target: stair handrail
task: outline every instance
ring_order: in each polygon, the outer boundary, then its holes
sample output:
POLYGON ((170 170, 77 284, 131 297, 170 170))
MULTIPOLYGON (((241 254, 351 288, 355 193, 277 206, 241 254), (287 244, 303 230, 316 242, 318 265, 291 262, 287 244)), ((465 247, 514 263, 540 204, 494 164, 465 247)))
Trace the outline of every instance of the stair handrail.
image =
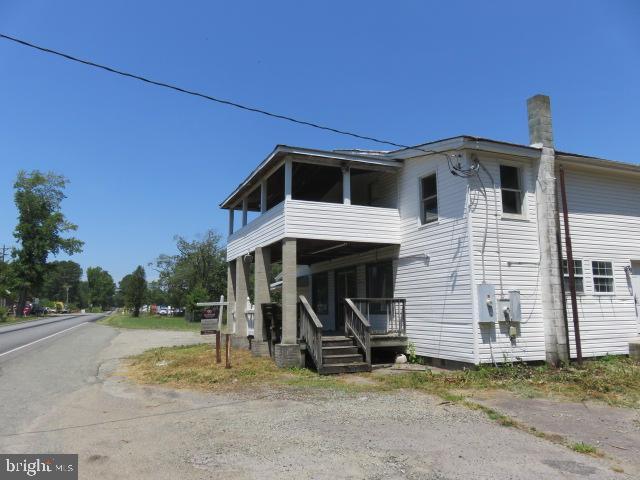
POLYGON ((371 365, 371 325, 360 310, 355 305, 351 299, 345 297, 345 331, 348 336, 351 334, 354 338, 359 347, 363 350, 365 362, 371 365))
POLYGON ((299 295, 299 318, 300 338, 304 340, 306 344, 306 348, 310 355, 319 373, 322 369, 323 364, 322 351, 322 324, 315 313, 304 295, 299 295))

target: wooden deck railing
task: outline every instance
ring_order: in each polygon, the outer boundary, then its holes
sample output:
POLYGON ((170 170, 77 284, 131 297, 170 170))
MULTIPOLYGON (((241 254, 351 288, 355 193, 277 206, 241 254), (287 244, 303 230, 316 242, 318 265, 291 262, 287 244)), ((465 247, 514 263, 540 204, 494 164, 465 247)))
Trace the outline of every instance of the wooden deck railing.
POLYGON ((366 363, 371 364, 371 325, 351 299, 345 298, 344 304, 345 306, 345 331, 347 336, 352 336, 364 353, 364 358, 366 363))
POLYGON ((368 320, 373 326, 371 330, 371 334, 388 335, 397 335, 402 336, 406 335, 406 299, 402 298, 350 298, 353 303, 368 320), (376 316, 381 317, 381 321, 373 321, 376 316))
POLYGON ((309 304, 305 296, 301 295, 299 298, 299 336, 306 344, 306 348, 310 355, 315 365, 318 372, 320 372, 323 364, 322 353, 322 325, 317 316, 309 304))

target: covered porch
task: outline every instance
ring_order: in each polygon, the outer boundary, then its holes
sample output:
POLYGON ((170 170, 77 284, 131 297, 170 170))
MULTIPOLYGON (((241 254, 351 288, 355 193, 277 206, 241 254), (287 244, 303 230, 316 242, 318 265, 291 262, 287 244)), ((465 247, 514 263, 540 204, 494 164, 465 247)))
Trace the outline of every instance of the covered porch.
POLYGON ((252 332, 251 347, 255 354, 265 355, 271 350, 278 366, 311 365, 321 373, 333 373, 370 370, 376 350, 404 351, 407 345, 405 300, 393 295, 398 246, 381 243, 357 242, 295 238, 287 238, 262 247, 229 263, 229 300, 233 306, 229 310, 235 314, 236 334, 240 344, 252 332), (275 337, 266 327, 264 305, 278 304, 281 312, 281 329, 275 337), (247 297, 255 302, 255 308, 247 312, 247 297), (269 336, 275 343, 271 347, 266 343, 269 336))

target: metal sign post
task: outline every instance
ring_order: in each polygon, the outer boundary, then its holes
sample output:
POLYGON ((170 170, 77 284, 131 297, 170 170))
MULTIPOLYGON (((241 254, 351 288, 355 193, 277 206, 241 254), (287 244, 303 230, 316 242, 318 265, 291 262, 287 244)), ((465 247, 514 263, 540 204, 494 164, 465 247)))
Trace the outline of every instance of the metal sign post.
POLYGON ((219 302, 199 302, 195 306, 204 307, 204 311, 201 320, 201 335, 216 334, 216 340, 215 345, 216 353, 216 363, 221 363, 221 330, 223 327, 223 318, 224 308, 227 304, 224 300, 224 296, 222 295, 219 302))

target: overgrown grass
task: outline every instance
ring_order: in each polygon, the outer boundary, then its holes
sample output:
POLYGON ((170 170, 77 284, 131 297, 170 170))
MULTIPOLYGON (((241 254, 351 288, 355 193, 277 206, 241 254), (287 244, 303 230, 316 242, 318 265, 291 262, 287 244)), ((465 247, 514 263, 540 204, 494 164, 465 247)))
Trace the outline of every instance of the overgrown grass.
POLYGON ((572 365, 557 369, 545 366, 530 366, 522 364, 505 365, 497 367, 486 366, 475 369, 440 373, 416 372, 404 375, 391 375, 384 377, 381 381, 394 388, 409 388, 421 390, 444 397, 457 394, 462 391, 487 390, 507 390, 526 397, 541 396, 552 396, 576 401, 593 400, 602 401, 610 405, 640 408, 640 365, 629 358, 612 356, 585 362, 582 367, 572 365))
POLYGON ((224 352, 221 364, 215 363, 215 351, 208 343, 188 346, 155 348, 131 358, 127 370, 128 376, 144 383, 169 385, 177 387, 211 391, 225 390, 256 385, 283 385, 295 388, 323 388, 353 390, 359 390, 358 386, 352 386, 336 377, 320 376, 308 369, 279 369, 270 358, 255 357, 251 352, 243 349, 232 349, 231 361, 232 369, 225 369, 224 352))
POLYGON ((570 448, 575 451, 579 453, 594 455, 598 454, 597 448, 589 444, 582 442, 577 442, 579 443, 574 443, 570 445, 570 448))
POLYGON ((98 323, 120 328, 141 329, 181 330, 186 331, 200 331, 200 323, 195 322, 191 323, 185 321, 184 317, 164 317, 152 315, 142 315, 138 318, 117 313, 99 321, 98 323))

